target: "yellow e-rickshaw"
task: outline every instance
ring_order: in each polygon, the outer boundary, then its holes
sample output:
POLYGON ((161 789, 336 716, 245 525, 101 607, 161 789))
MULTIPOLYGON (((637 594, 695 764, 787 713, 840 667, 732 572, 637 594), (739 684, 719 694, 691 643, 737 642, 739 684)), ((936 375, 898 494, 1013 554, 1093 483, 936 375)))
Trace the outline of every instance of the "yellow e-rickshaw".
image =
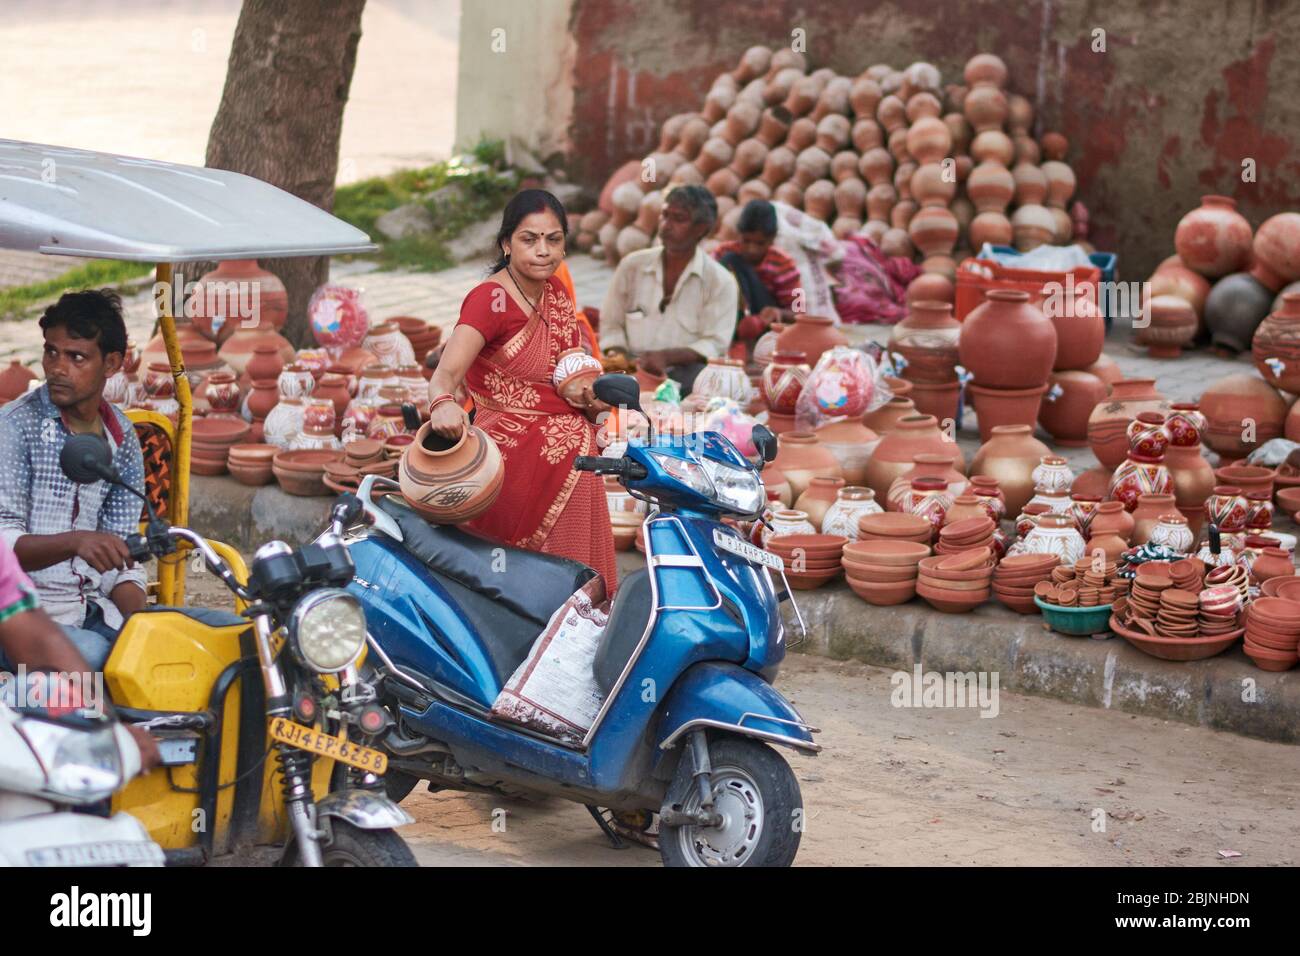
MULTIPOLYGON (((129 618, 104 669, 110 697, 122 718, 148 727, 161 740, 164 765, 132 782, 114 798, 114 810, 126 810, 141 821, 174 862, 200 862, 245 844, 270 843, 286 847, 285 858, 308 863, 331 862, 329 851, 336 836, 343 861, 386 865, 412 861, 393 829, 411 819, 395 804, 386 807, 378 753, 363 745, 385 729, 382 714, 357 695, 347 698, 364 652, 364 615, 352 658, 326 666, 314 663, 295 605, 261 611, 275 603, 275 593, 257 589, 257 560, 249 570, 235 549, 185 530, 188 516, 192 397, 178 340, 172 295, 155 296, 180 412, 174 430, 166 417, 146 412, 134 420, 168 430, 170 479, 160 521, 150 528, 159 581, 153 590, 159 604, 183 606, 185 561, 175 559, 189 548, 201 553, 236 595, 241 610, 252 600, 248 625, 206 626, 177 611, 162 610, 129 618)), ((0 139, 0 247, 54 255, 156 263, 157 281, 169 289, 176 263, 371 252, 376 247, 357 229, 308 203, 262 181, 233 172, 0 139)), ((348 569, 336 567, 313 585, 310 559, 321 562, 320 540, 307 563, 309 598, 319 610, 322 593, 336 602, 335 615, 353 614, 340 587, 348 569)), ((273 557, 292 571, 293 548, 280 546, 273 557)))

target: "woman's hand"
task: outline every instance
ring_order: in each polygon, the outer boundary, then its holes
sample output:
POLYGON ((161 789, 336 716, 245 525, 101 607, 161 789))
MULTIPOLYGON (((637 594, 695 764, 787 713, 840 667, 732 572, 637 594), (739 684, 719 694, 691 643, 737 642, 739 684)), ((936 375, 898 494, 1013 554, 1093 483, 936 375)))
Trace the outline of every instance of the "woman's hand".
POLYGON ((462 434, 465 422, 465 415, 463 409, 453 401, 444 400, 433 407, 430 411, 429 420, 430 430, 441 437, 448 439, 456 439, 462 434))

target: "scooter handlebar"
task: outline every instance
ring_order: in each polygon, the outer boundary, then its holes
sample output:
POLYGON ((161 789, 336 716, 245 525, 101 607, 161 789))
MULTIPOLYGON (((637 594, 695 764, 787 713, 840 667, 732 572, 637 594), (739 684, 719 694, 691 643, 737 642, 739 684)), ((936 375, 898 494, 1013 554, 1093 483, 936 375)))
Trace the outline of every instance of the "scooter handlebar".
POLYGON ((645 478, 647 474, 643 465, 626 458, 611 458, 600 456, 576 456, 573 468, 578 471, 585 471, 603 475, 612 475, 633 480, 645 478))

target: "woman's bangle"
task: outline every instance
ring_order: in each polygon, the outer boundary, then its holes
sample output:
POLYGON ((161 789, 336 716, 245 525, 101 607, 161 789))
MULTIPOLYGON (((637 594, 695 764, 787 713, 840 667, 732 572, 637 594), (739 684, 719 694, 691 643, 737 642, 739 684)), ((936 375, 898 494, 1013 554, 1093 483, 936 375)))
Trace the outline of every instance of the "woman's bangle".
POLYGON ((428 407, 428 412, 431 414, 434 408, 438 405, 446 401, 456 402, 455 396, 449 393, 442 393, 434 398, 430 403, 428 407))

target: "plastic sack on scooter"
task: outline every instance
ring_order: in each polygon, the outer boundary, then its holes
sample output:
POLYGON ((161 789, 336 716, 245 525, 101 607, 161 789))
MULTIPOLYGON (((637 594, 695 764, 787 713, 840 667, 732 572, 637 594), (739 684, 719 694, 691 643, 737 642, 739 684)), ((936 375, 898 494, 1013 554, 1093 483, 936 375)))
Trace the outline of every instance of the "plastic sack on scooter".
POLYGON ((594 657, 608 620, 610 606, 603 578, 596 575, 556 610, 524 660, 506 683, 492 706, 491 713, 498 718, 524 726, 571 744, 579 744, 593 722, 604 698, 593 674, 594 657))
POLYGON ((837 346, 823 353, 806 381, 797 401, 795 412, 796 426, 799 431, 812 431, 821 426, 847 418, 856 418, 883 405, 892 395, 879 362, 863 350, 847 346, 837 346))

